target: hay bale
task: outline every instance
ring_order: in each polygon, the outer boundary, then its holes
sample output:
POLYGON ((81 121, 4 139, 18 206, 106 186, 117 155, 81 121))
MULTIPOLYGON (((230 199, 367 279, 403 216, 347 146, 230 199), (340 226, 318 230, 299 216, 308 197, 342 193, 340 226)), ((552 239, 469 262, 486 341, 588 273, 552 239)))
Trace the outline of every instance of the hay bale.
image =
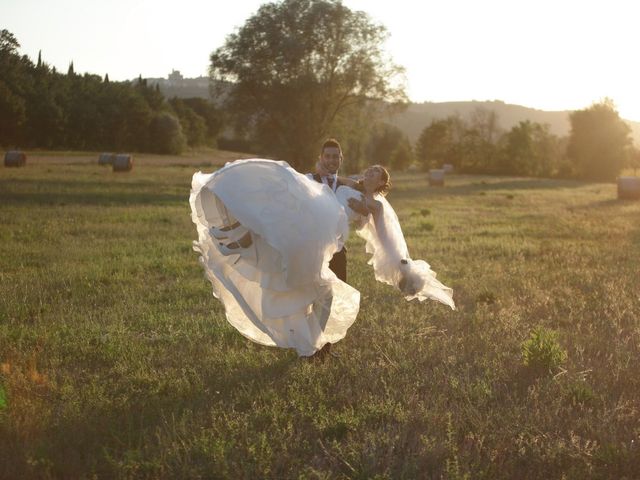
POLYGON ((617 187, 618 199, 640 199, 640 177, 619 177, 617 181, 617 187))
POLYGON ((445 174, 448 174, 453 173, 454 169, 454 166, 451 164, 443 164, 442 169, 443 171, 444 169, 445 174))
POLYGON ((430 169, 429 172, 429 176, 428 180, 430 186, 444 186, 445 175, 445 171, 442 169, 430 169))
POLYGON ((133 159, 131 155, 127 154, 116 154, 113 163, 113 172, 120 171, 130 171, 133 166, 133 159))
POLYGON ((6 151, 4 159, 4 163, 5 167, 22 167, 26 165, 26 161, 27 157, 23 152, 19 151, 6 151))
POLYGON ((115 154, 111 153, 101 153, 99 156, 98 160, 98 164, 101 165, 112 165, 113 163, 115 158, 115 154))

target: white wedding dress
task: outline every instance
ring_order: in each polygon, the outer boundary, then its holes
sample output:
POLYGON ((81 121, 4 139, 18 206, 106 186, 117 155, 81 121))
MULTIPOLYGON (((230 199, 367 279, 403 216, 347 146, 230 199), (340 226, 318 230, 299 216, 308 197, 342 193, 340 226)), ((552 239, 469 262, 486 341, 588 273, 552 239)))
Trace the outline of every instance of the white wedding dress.
POLYGON ((198 240, 194 242, 194 250, 200 253, 200 260, 213 287, 213 294, 223 302, 227 319, 243 336, 261 344, 295 349, 300 356, 312 355, 326 344, 341 340, 355 320, 359 309, 360 293, 352 287, 338 279, 328 266, 333 254, 342 248, 348 237, 350 219, 359 225, 358 234, 364 238, 377 279, 400 288, 407 299, 436 299, 454 308, 451 290, 438 282, 426 262, 410 260, 404 239, 395 212, 382 196, 378 198, 384 207, 378 218, 365 219, 347 207, 348 198, 361 196, 359 192, 348 187, 339 187, 335 193, 330 188, 295 171, 285 162, 260 159, 233 161, 211 175, 198 172, 193 175, 190 202, 193 223, 197 226, 198 240), (231 224, 232 218, 251 231, 251 244, 230 255, 221 253, 217 246, 220 241, 212 236, 209 229, 231 224))

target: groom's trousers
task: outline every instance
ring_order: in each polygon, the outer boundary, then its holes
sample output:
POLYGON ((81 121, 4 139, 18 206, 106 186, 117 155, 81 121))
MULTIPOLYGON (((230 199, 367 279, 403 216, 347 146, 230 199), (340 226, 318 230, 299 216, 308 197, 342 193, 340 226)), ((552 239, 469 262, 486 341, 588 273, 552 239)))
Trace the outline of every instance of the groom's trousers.
POLYGON ((346 249, 344 246, 342 249, 334 254, 329 264, 329 268, 334 272, 339 279, 345 282, 347 281, 347 262, 346 249))

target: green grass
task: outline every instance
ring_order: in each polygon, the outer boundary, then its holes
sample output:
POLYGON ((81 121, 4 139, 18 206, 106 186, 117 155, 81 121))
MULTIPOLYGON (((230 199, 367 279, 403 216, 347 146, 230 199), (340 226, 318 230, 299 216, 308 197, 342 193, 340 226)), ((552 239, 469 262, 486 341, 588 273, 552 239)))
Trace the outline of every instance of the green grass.
POLYGON ((228 325, 190 246, 195 236, 187 200, 193 171, 210 171, 217 158, 156 158, 138 161, 132 172, 117 174, 95 164, 98 156, 87 161, 39 159, 20 169, 0 168, 0 469, 0 478, 640 478, 640 202, 616 201, 614 185, 515 178, 453 176, 444 188, 427 187, 426 175, 393 174, 394 189, 388 197, 400 217, 412 257, 427 260, 443 282, 453 288, 458 312, 436 303, 408 303, 392 288, 375 282, 361 241, 354 235, 349 243, 349 282, 363 293, 359 318, 325 364, 300 361, 294 352, 251 344, 228 325), (553 343, 567 355, 549 371, 532 373, 523 360, 523 345, 539 327, 554 332, 553 343))

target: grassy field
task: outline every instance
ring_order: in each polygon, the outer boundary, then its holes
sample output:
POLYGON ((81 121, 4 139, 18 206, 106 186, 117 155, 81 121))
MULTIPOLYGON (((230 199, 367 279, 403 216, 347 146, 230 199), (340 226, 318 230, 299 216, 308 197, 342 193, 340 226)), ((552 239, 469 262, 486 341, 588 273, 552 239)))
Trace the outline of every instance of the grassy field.
POLYGON ((228 325, 190 246, 195 234, 187 204, 192 172, 209 171, 235 154, 219 153, 186 157, 140 157, 129 174, 98 166, 96 154, 31 156, 25 169, 0 168, 0 478, 449 478, 629 478, 640 477, 640 202, 616 201, 615 185, 500 177, 452 176, 444 188, 428 188, 424 174, 393 174, 394 188, 389 196, 402 222, 412 257, 428 260, 443 282, 453 288, 458 312, 436 303, 408 303, 392 288, 375 282, 360 239, 349 240, 349 282, 363 293, 359 318, 325 364, 299 360, 294 352, 252 344, 228 325))

